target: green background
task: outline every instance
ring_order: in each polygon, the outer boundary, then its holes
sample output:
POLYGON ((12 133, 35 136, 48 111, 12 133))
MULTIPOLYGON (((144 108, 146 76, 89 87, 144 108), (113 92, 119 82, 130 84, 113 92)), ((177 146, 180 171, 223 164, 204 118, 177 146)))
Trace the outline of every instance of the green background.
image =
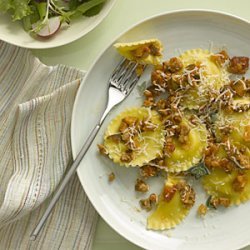
MULTIPOLYGON (((59 64, 64 64, 80 68, 81 69, 88 70, 95 60, 98 55, 120 34, 131 27, 134 24, 150 16, 172 10, 189 9, 209 9, 222 11, 237 15, 250 21, 250 0, 209 0, 205 1, 199 0, 117 0, 116 4, 109 14, 102 23, 86 36, 72 43, 55 49, 37 50, 33 50, 34 54, 38 56, 43 62, 49 65, 59 64)), ((100 218, 98 224, 97 230, 93 244, 93 250, 135 250, 142 249, 129 242, 119 235, 113 230, 100 218)), ((250 246, 244 249, 246 250, 250 250, 250 246)))

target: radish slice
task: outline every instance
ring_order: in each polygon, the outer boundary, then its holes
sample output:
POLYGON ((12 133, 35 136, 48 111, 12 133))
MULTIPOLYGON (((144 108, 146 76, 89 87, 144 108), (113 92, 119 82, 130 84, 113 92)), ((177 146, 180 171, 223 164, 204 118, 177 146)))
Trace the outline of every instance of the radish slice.
MULTIPOLYGON (((61 24, 60 19, 60 17, 56 16, 58 17, 53 17, 48 19, 48 22, 45 27, 43 27, 38 33, 37 31, 37 35, 41 37, 48 38, 52 36, 54 34, 59 30, 61 24)), ((36 24, 34 24, 33 27, 34 29, 36 26, 36 24)))

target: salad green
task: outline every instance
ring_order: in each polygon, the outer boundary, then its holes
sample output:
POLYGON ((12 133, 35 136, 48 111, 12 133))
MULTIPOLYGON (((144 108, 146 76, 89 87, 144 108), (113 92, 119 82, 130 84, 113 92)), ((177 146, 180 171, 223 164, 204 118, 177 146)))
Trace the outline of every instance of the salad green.
POLYGON ((41 35, 39 36, 48 37, 54 34, 60 27, 63 22, 69 24, 73 18, 76 18, 84 15, 89 17, 98 14, 102 8, 103 5, 106 0, 0 0, 0 12, 6 12, 10 13, 13 21, 17 21, 20 20, 23 24, 24 29, 32 34, 41 35))

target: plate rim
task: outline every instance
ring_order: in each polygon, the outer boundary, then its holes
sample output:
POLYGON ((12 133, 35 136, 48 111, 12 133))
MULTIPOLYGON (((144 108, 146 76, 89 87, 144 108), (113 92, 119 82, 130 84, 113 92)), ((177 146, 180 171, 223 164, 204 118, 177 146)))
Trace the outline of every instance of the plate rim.
MULTIPOLYGON (((84 86, 84 85, 96 64, 109 47, 115 42, 122 36, 129 31, 143 23, 153 19, 168 15, 186 13, 186 12, 190 13, 194 12, 195 13, 218 14, 224 16, 229 17, 247 24, 250 28, 250 20, 243 18, 229 12, 212 9, 205 9, 196 8, 192 9, 180 9, 168 11, 164 11, 160 13, 152 15, 148 17, 142 19, 130 26, 126 29, 118 34, 98 55, 94 61, 89 68, 83 80, 81 81, 80 86, 77 92, 73 108, 71 122, 71 143, 73 159, 76 157, 76 152, 73 135, 74 126, 76 119, 77 114, 76 113, 76 108, 80 98, 80 94, 81 90, 84 86)), ((97 208, 93 198, 86 192, 84 186, 83 181, 79 172, 79 168, 76 171, 82 187, 92 205, 96 211, 108 225, 120 235, 130 242, 144 249, 149 249, 141 242, 136 242, 125 233, 125 231, 121 231, 114 221, 105 217, 103 211, 97 208)), ((248 245, 243 244, 239 245, 239 249, 246 247, 250 245, 250 240, 248 245)), ((169 250, 172 249, 170 245, 169 250)), ((82 163, 80 162, 79 166, 82 163)))
MULTIPOLYGON (((109 14, 111 10, 114 6, 117 1, 118 0, 110 0, 106 3, 107 5, 105 9, 105 12, 102 11, 95 16, 101 15, 100 18, 95 20, 94 24, 90 26, 76 34, 72 39, 70 39, 66 42, 63 41, 54 43, 49 43, 51 42, 45 43, 41 42, 29 45, 30 44, 21 44, 18 42, 18 39, 14 40, 3 38, 0 37, 0 41, 1 40, 5 42, 22 48, 31 49, 42 49, 40 50, 46 49, 55 48, 63 46, 71 43, 83 37, 96 28, 109 14)), ((1 14, 4 15, 5 15, 5 13, 1 14)), ((34 39, 36 42, 38 41, 34 39)))

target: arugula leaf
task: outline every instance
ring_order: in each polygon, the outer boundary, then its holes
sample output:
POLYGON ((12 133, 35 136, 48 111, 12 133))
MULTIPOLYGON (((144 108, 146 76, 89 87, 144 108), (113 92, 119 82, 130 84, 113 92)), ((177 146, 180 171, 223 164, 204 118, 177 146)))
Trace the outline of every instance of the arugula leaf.
POLYGON ((98 5, 85 12, 84 15, 89 17, 92 16, 97 15, 101 10, 104 4, 105 3, 102 3, 98 5))
POLYGON ((0 3, 0 12, 5 12, 12 8, 12 3, 11 5, 12 1, 13 0, 1 0, 0 3))
POLYGON ((74 10, 82 3, 80 1, 76 0, 72 0, 70 1, 69 2, 69 10, 74 10))
POLYGON ((39 2, 34 2, 34 6, 35 5, 41 19, 43 19, 46 15, 47 7, 47 3, 45 2, 41 2, 37 3, 39 2))
POLYGON ((11 3, 11 8, 13 11, 13 13, 12 17, 13 21, 20 20, 24 17, 29 15, 32 14, 32 11, 29 5, 30 0, 13 0, 11 3))
POLYGON ((95 7, 105 2, 107 0, 93 0, 86 2, 78 6, 75 11, 84 14, 88 11, 94 7, 95 7))
POLYGON ((31 5, 32 14, 31 14, 27 16, 23 17, 22 22, 23 22, 23 26, 25 31, 30 31, 32 28, 32 24, 36 23, 39 19, 40 21, 40 16, 37 9, 34 5, 31 5))
POLYGON ((62 8, 66 11, 70 10, 69 6, 71 3, 72 2, 76 0, 68 0, 70 1, 62 0, 53 0, 54 5, 60 8, 62 8))

